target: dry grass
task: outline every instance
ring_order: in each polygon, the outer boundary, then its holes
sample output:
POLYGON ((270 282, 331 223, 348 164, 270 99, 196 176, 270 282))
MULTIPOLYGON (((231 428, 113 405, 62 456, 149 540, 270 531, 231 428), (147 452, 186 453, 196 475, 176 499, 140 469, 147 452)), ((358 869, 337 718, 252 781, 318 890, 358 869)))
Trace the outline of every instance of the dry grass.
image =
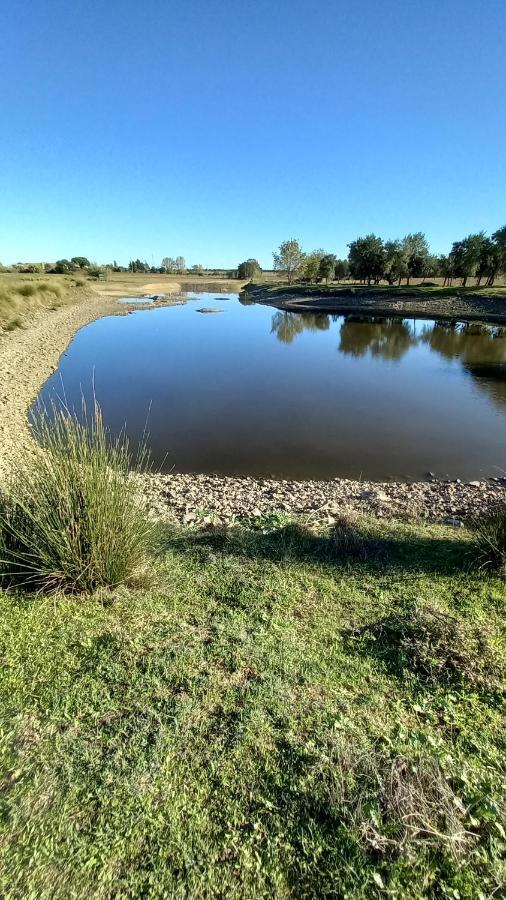
POLYGON ((71 301, 70 289, 79 285, 74 279, 59 278, 55 276, 41 278, 36 276, 22 277, 15 277, 3 274, 0 278, 0 329, 8 331, 22 326, 24 317, 37 309, 46 309, 51 310, 71 301))

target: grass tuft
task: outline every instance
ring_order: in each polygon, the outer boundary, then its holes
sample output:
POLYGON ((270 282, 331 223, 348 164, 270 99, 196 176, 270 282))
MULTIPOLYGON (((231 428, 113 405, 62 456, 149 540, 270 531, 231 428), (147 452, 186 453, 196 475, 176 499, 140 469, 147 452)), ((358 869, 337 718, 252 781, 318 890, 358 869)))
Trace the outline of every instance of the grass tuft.
POLYGON ((448 684, 458 682, 466 682, 477 689, 500 690, 503 671, 488 628, 484 623, 472 624, 429 606, 421 607, 414 605, 410 609, 393 612, 386 617, 353 633, 353 638, 364 638, 373 653, 399 672, 408 668, 427 682, 448 684))
MULTIPOLYGON (((35 590, 92 591, 101 586, 113 586, 130 581, 142 570, 150 540, 151 528, 127 475, 132 463, 127 439, 123 435, 113 440, 104 426, 99 408, 95 403, 92 416, 83 408, 83 418, 55 406, 39 412, 34 431, 41 446, 20 467, 0 501, 0 576, 5 583, 35 590)), ((146 456, 141 453, 140 464, 144 465, 146 456)))
POLYGON ((492 512, 487 516, 475 522, 474 531, 475 545, 479 562, 482 568, 496 570, 501 576, 506 577, 506 503, 492 512))

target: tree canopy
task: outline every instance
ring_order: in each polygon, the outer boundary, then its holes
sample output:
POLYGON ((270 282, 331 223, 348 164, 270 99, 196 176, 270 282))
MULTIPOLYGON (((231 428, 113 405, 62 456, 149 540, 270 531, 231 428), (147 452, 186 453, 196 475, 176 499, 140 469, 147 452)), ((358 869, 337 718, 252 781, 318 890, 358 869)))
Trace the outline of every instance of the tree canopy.
POLYGON ((283 242, 278 249, 273 255, 274 265, 274 269, 285 273, 285 274, 290 285, 300 271, 304 261, 305 255, 300 245, 298 240, 292 238, 283 242))
POLYGON ((249 258, 238 265, 237 272, 237 278, 241 280, 252 279, 261 274, 262 270, 257 260, 253 258, 249 258))

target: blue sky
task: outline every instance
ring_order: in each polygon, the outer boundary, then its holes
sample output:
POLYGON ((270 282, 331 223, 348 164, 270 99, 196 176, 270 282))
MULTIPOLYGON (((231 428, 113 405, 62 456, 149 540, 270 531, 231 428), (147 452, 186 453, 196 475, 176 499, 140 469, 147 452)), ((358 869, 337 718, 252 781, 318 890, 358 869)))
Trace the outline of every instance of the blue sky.
POLYGON ((265 267, 272 266, 272 251, 284 238, 296 236, 307 250, 319 247, 344 256, 347 242, 372 230, 389 239, 413 230, 425 230, 434 252, 448 251, 452 241, 474 230, 492 231, 506 223, 506 3, 502 0, 239 0, 144 0, 143 4, 129 0, 30 0, 30 4, 3 4, 1 48, 2 115, 0 122, 0 261, 47 260, 81 254, 101 262, 139 257, 158 263, 163 256, 183 254, 189 263, 231 266, 252 255, 265 267))

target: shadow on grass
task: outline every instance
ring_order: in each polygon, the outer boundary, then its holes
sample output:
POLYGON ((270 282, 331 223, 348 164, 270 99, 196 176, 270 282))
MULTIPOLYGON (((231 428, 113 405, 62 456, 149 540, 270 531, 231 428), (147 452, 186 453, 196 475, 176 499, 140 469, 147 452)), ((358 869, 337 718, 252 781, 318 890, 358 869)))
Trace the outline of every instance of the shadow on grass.
POLYGON ((349 570, 351 565, 361 571, 373 570, 379 572, 391 571, 418 574, 434 574, 453 575, 472 569, 472 556, 469 542, 452 536, 444 537, 422 536, 412 531, 401 533, 387 526, 373 528, 343 521, 324 533, 315 532, 297 523, 291 523, 268 531, 238 526, 227 528, 221 526, 192 531, 163 527, 158 534, 160 550, 201 554, 204 563, 211 553, 244 557, 254 560, 265 560, 284 563, 308 563, 349 570))

